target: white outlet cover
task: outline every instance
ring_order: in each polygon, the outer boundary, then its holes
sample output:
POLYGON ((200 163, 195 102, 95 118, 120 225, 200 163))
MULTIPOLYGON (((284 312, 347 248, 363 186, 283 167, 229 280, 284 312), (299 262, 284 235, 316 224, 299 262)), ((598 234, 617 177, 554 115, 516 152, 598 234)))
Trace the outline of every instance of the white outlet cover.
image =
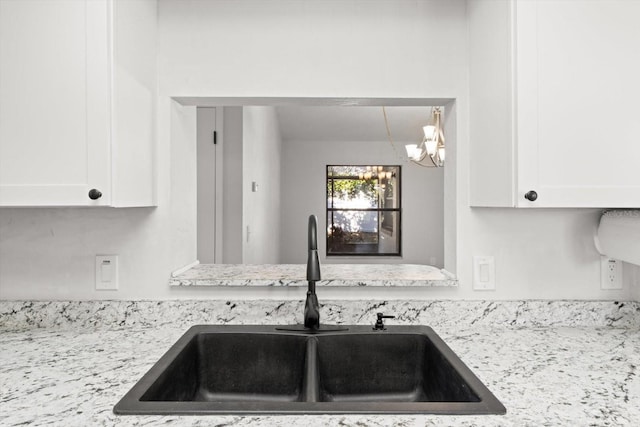
POLYGON ((95 264, 95 290, 118 290, 118 255, 96 255, 95 264))
POLYGON ((622 275, 623 275, 622 261, 605 256, 601 256, 601 289, 606 290, 619 290, 623 289, 622 275))

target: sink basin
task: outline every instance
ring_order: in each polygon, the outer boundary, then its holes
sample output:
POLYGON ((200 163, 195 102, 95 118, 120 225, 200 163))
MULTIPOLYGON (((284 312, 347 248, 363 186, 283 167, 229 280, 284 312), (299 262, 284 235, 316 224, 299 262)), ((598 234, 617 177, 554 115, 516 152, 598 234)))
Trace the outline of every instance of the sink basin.
POLYGON ((141 397, 140 401, 161 402, 177 402, 194 401, 217 402, 259 401, 276 402, 300 401, 303 380, 306 337, 280 334, 234 333, 205 333, 195 334, 186 344, 141 397))
POLYGON ((319 337, 318 355, 321 401, 342 402, 479 402, 480 398, 469 386, 426 335, 413 333, 382 334, 369 333, 348 335, 319 337))
POLYGON ((431 328, 423 326, 390 326, 384 331, 375 331, 369 326, 349 326, 347 331, 310 332, 277 330, 277 326, 231 326, 202 325, 191 327, 133 387, 114 408, 115 414, 248 414, 371 413, 504 414, 506 409, 439 337, 431 328))

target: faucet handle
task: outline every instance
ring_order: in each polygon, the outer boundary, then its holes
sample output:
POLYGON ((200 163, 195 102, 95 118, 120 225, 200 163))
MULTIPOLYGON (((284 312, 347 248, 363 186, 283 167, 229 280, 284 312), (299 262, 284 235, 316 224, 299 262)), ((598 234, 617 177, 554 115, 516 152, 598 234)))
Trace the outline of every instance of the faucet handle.
POLYGON ((378 312, 377 315, 377 320, 373 328, 375 330, 385 330, 386 328, 383 319, 388 319, 395 318, 395 316, 391 315, 385 315, 382 313, 378 312))

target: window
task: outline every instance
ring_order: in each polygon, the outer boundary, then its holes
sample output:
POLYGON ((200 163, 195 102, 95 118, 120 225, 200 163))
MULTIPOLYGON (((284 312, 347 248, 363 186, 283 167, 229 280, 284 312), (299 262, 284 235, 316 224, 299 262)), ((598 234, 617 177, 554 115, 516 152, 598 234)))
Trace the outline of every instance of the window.
POLYGON ((326 180, 327 188, 327 255, 388 256, 401 256, 401 239, 400 166, 346 166, 327 166, 326 180))

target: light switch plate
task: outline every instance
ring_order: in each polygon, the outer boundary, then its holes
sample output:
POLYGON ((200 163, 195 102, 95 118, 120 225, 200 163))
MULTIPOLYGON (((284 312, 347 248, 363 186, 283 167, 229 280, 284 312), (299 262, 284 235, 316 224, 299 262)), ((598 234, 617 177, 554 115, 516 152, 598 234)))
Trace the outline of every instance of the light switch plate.
POLYGON ((495 290, 495 261, 493 256, 473 256, 473 290, 495 290))
POLYGON ((95 290, 118 290, 118 255, 96 255, 95 266, 95 290))

